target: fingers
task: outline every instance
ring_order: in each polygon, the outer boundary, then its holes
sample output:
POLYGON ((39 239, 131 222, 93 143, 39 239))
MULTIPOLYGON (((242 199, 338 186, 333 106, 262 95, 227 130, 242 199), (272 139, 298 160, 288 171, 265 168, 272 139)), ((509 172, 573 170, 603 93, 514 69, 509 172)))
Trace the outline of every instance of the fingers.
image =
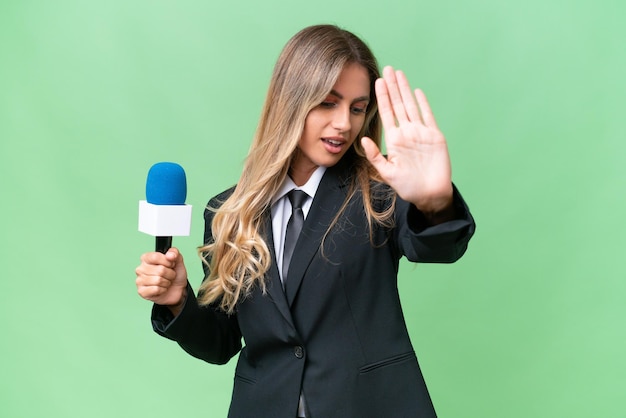
POLYGON ((184 264, 182 260, 182 256, 174 247, 165 254, 157 252, 146 253, 141 256, 141 263, 136 269, 136 284, 138 293, 142 298, 153 301, 158 300, 159 296, 166 294, 179 275, 177 270, 181 270, 184 275, 184 264))
MULTIPOLYGON (((163 254, 159 252, 150 252, 148 253, 144 253, 140 258, 142 264, 153 266, 162 266, 170 268, 173 268, 174 264, 174 260, 170 259, 168 259, 167 254, 163 254)), ((169 254, 172 250, 168 250, 169 254)))
POLYGON ((400 123, 408 121, 409 119, 400 89, 396 75, 396 71, 390 66, 386 66, 383 70, 383 78, 386 87, 388 100, 390 100, 390 109, 392 110, 396 120, 400 123))
POLYGON ((159 297, 164 295, 169 291, 170 287, 166 285, 148 285, 138 282, 137 287, 137 291, 140 296, 144 299, 152 301, 156 301, 159 297))
POLYGON ((386 173, 388 162, 386 158, 382 154, 376 144, 369 137, 364 137, 361 139, 361 143, 366 155, 366 157, 368 160, 381 175, 384 179, 386 173))
POLYGON ((427 99, 424 93, 421 89, 415 89, 415 95, 416 99, 422 114, 424 125, 429 127, 438 128, 434 116, 427 99))
POLYGON ((160 265, 159 266, 142 264, 136 268, 136 284, 139 292, 144 298, 144 293, 149 293, 153 295, 163 294, 172 284, 176 276, 175 270, 160 265))
POLYGON ((402 71, 397 71, 387 65, 383 70, 383 78, 378 80, 375 86, 379 108, 384 127, 387 129, 395 125, 396 121, 400 124, 405 122, 412 121, 421 122, 420 113, 406 77, 402 71))
POLYGON ((406 114, 407 114, 409 121, 423 122, 420 113, 419 109, 414 97, 408 80, 405 75, 402 71, 396 71, 396 74, 399 88, 406 114))
POLYGON ((375 89, 377 100, 379 113, 384 129, 388 130, 392 128, 396 125, 394 112, 392 108, 389 96, 387 85, 384 79, 378 78, 375 83, 375 89))
POLYGON ((386 66, 383 70, 383 78, 377 80, 375 86, 380 115, 385 129, 390 128, 407 121, 414 122, 418 122, 431 127, 437 127, 434 116, 425 95, 421 89, 417 89, 413 92, 408 81, 405 74, 399 70, 395 70, 390 66, 386 66))

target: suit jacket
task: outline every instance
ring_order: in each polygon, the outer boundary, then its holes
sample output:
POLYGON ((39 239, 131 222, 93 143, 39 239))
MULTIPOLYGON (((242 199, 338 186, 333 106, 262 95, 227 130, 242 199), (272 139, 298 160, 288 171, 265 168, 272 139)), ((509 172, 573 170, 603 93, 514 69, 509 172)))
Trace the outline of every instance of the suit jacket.
MULTIPOLYGON (((286 291, 282 289, 275 257, 267 274, 268 291, 265 295, 258 289, 237 306, 236 313, 229 316, 212 307, 199 307, 191 288, 183 311, 175 318, 163 307, 155 306, 152 315, 153 328, 161 335, 176 341, 191 355, 211 363, 222 364, 239 353, 230 408, 228 417, 295 418, 301 390, 306 400, 308 418, 344 417, 436 417, 435 412, 405 325, 397 287, 398 260, 403 256, 414 262, 453 262, 462 256, 474 231, 474 221, 455 187, 455 203, 459 219, 430 227, 421 213, 412 205, 398 198, 394 216, 396 225, 392 228, 374 227, 371 240, 360 194, 356 194, 325 240, 324 235, 346 197, 351 168, 348 154, 339 164, 326 170, 315 197, 293 254, 286 291)), ((273 256, 274 252, 270 214, 268 212, 264 236, 273 256)), ((211 238, 212 212, 206 211, 205 241, 211 238)), ((211 200, 210 206, 228 197, 228 191, 211 200)), ((380 207, 390 203, 382 200, 375 203, 380 207)))

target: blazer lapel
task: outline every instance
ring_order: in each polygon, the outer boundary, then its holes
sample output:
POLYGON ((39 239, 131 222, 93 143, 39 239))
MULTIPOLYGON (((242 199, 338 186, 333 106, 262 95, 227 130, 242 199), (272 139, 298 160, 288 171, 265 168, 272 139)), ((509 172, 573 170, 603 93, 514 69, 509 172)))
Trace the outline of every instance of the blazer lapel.
POLYGON ((314 256, 320 249, 320 245, 323 237, 346 197, 344 187, 347 183, 341 174, 345 171, 343 161, 335 166, 327 169, 321 181, 295 247, 290 264, 288 278, 285 285, 287 301, 290 308, 295 299, 305 274, 314 256))
POLYGON ((268 295, 291 328, 295 331, 295 327, 293 321, 287 301, 285 293, 283 290, 277 265, 273 239, 271 215, 270 211, 268 210, 265 215, 265 224, 264 222, 266 242, 271 254, 272 258, 267 276, 269 280, 266 282, 268 295))

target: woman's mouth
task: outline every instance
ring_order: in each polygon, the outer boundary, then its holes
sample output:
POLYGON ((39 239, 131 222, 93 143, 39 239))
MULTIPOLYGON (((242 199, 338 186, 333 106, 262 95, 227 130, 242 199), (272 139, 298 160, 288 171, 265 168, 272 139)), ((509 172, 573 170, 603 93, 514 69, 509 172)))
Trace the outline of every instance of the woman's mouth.
POLYGON ((343 139, 327 138, 322 138, 325 148, 328 152, 333 153, 333 154, 340 153, 345 142, 343 139))

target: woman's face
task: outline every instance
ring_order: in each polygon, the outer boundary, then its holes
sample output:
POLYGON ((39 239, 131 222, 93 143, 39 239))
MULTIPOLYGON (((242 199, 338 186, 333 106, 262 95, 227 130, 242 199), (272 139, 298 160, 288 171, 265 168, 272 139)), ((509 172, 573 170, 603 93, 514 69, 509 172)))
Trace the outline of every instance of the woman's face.
POLYGON ((318 166, 330 167, 336 164, 353 144, 364 123, 370 95, 370 80, 367 70, 359 64, 350 64, 344 68, 331 92, 322 103, 310 111, 306 118, 303 133, 298 146, 299 152, 291 168, 291 176, 295 183, 300 185, 305 183, 318 166))

